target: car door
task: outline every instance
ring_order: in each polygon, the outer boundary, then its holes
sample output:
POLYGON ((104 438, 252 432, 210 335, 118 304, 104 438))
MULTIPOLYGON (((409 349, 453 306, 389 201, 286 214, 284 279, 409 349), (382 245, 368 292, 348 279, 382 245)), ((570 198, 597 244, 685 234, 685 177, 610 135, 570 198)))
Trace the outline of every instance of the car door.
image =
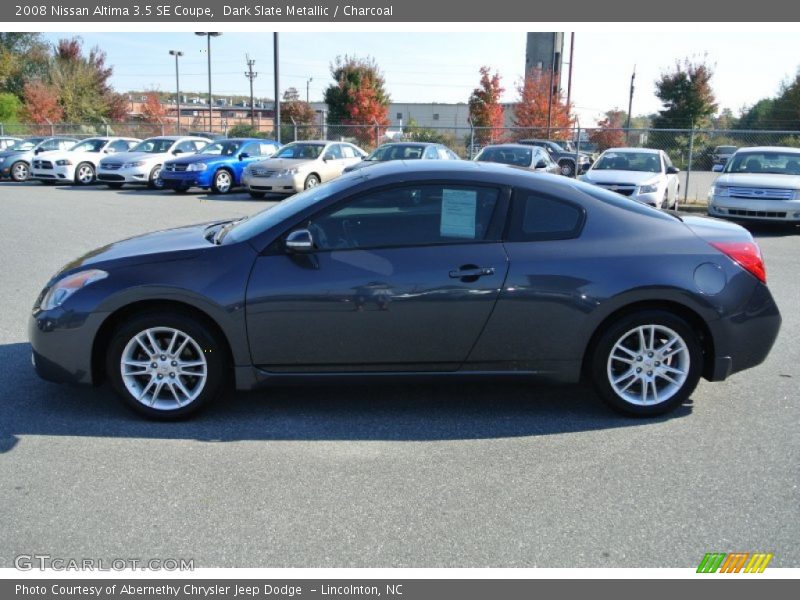
POLYGON ((508 269, 506 253, 500 240, 509 193, 505 189, 456 183, 403 184, 358 194, 287 230, 283 236, 304 228, 314 237, 315 250, 308 254, 289 254, 280 241, 256 261, 247 289, 246 314, 250 348, 254 364, 273 370, 337 371, 368 370, 402 371, 455 369, 465 360, 492 311, 508 269))
POLYGON ((361 158, 358 154, 354 146, 347 144, 340 144, 342 156, 343 163, 342 170, 347 167, 355 164, 361 162, 361 158))
POLYGON ((329 145, 324 151, 322 157, 322 163, 319 168, 322 181, 328 181, 341 175, 344 168, 341 144, 335 143, 329 145))

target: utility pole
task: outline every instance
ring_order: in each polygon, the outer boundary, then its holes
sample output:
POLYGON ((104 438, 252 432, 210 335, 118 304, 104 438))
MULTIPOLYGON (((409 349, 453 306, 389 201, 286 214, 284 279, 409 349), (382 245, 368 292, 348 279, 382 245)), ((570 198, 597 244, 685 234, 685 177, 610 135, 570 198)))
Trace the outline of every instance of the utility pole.
POLYGON ((575 32, 572 32, 570 42, 570 57, 568 74, 567 93, 567 107, 570 107, 571 103, 572 81, 573 70, 574 54, 574 50, 575 32))
POLYGON ((548 103, 547 126, 547 139, 550 139, 551 135, 552 113, 552 104, 554 92, 554 79, 556 68, 556 51, 557 33, 553 32, 553 37, 552 42, 553 50, 551 58, 550 78, 549 85, 548 103))
POLYGON ((175 57, 176 88, 176 108, 177 130, 177 134, 181 136, 181 103, 180 94, 179 71, 178 59, 184 55, 183 51, 174 50, 170 50, 169 54, 175 57))
POLYGON ((307 104, 309 103, 310 91, 310 84, 313 80, 313 76, 312 78, 307 79, 307 91, 306 100, 307 104))
POLYGON ((213 132, 213 114, 212 91, 211 66, 211 48, 210 41, 212 37, 217 37, 223 34, 220 32, 195 32, 195 35, 207 37, 207 58, 208 80, 208 104, 209 132, 213 132))
POLYGON ((275 140, 280 143, 281 139, 280 128, 281 121, 280 116, 279 75, 279 41, 278 32, 273 33, 274 51, 274 84, 275 106, 274 114, 275 124, 275 140))
POLYGON ((630 83, 629 98, 629 102, 627 118, 626 129, 626 143, 630 146, 630 132, 632 112, 632 103, 634 94, 636 70, 636 65, 634 65, 630 83))
POLYGON ((253 59, 249 59, 249 55, 246 55, 246 59, 248 70, 243 74, 249 79, 250 91, 250 104, 251 128, 255 126, 255 118, 254 97, 253 82, 258 73, 253 71, 255 60, 253 59))

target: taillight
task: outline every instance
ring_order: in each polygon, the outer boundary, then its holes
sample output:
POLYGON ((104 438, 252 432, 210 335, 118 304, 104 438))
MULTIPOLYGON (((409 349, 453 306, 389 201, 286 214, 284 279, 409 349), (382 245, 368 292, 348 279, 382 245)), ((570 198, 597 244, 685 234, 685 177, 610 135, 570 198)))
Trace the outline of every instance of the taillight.
POLYGON ((754 242, 713 242, 711 245, 722 252, 761 281, 762 283, 766 283, 766 271, 762 256, 758 245, 754 242))

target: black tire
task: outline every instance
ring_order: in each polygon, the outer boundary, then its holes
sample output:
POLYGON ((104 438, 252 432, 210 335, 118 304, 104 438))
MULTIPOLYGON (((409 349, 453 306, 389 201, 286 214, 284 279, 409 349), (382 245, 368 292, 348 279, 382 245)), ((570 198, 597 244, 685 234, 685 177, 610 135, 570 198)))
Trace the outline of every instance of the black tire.
POLYGON ((95 183, 96 179, 96 172, 94 167, 91 163, 83 162, 76 167, 75 172, 74 181, 76 185, 90 185, 95 183), (90 174, 90 177, 86 177, 90 174))
POLYGON ((249 193, 250 196, 255 199, 262 199, 266 196, 265 192, 261 192, 255 191, 250 190, 249 193))
MULTIPOLYGON (((195 318, 178 313, 165 311, 141 314, 125 320, 115 331, 110 341, 106 355, 106 372, 112 387, 128 407, 147 418, 159 420, 174 420, 184 418, 195 413, 205 405, 216 398, 223 392, 226 383, 225 354, 223 343, 205 324, 195 318), (180 407, 167 389, 158 394, 159 401, 164 407, 150 406, 138 400, 127 387, 121 372, 121 360, 126 347, 138 334, 152 328, 170 328, 189 336, 196 344, 196 348, 203 353, 206 363, 206 376, 205 383, 199 387, 197 397, 180 407)), ((169 373, 159 374, 159 382, 176 381, 169 373)), ((165 333, 165 337, 157 340, 163 348, 167 345, 169 334, 165 333)), ((190 388, 194 379, 183 377, 183 385, 190 388)), ((152 376, 143 374, 142 383, 152 376)), ((186 352, 191 353, 192 345, 188 343, 186 352)), ((144 349, 139 347, 139 352, 143 353, 144 349)), ((165 354, 168 363, 171 358, 165 354)), ((149 360, 145 353, 143 360, 149 360)))
POLYGON ((575 175, 575 171, 574 162, 567 160, 563 160, 558 163, 561 170, 561 175, 568 177, 572 177, 575 175))
POLYGON ((304 191, 310 188, 315 187, 320 184, 320 179, 318 175, 312 173, 312 174, 308 175, 304 183, 304 191))
MULTIPOLYGON (((650 417, 668 413, 687 400, 696 387, 703 369, 703 354, 697 334, 684 319, 670 312, 661 310, 642 310, 622 316, 605 328, 593 348, 590 357, 590 371, 592 382, 601 399, 613 409, 627 415, 639 417, 650 417), (640 326, 652 326, 675 333, 684 344, 685 352, 664 360, 666 368, 677 368, 687 373, 685 379, 666 399, 656 402, 639 404, 623 397, 614 389, 610 378, 623 376, 628 371, 634 382, 631 386, 631 393, 641 393, 647 384, 642 384, 640 378, 644 379, 650 368, 659 368, 660 363, 658 354, 648 357, 646 352, 634 352, 630 359, 630 367, 625 367, 625 363, 611 359, 611 354, 618 342, 627 338, 627 334, 640 326), (637 368, 642 375, 634 374, 637 368), (688 368, 682 360, 688 360, 688 368)), ((657 389, 657 382, 671 386, 666 380, 655 378, 644 396, 657 389)), ((632 379, 623 379, 618 385, 626 384, 632 379)), ((623 351, 616 354, 627 356, 623 351)), ((664 386, 662 393, 670 388, 664 386)), ((657 337, 656 346, 661 341, 657 337)), ((673 343, 672 348, 678 347, 673 343)))
POLYGON ((51 186, 55 185, 57 182, 54 180, 49 180, 41 179, 43 180, 38 180, 42 185, 51 186))
POLYGON ((105 184, 108 188, 113 189, 120 189, 122 188, 124 184, 122 183, 107 183, 105 184))
POLYGON ((30 167, 27 162, 23 161, 18 161, 13 163, 9 171, 11 179, 16 182, 22 182, 27 181, 30 177, 30 167))
POLYGON ((214 194, 221 194, 223 195, 228 193, 233 189, 235 182, 233 174, 226 169, 219 169, 214 175, 211 189, 214 194))
POLYGON ((150 173, 147 184, 150 189, 162 190, 165 186, 163 181, 160 176, 162 165, 157 165, 153 167, 150 173))
POLYGON ((179 194, 184 194, 188 192, 189 188, 185 187, 173 187, 175 188, 171 188, 174 193, 179 194))

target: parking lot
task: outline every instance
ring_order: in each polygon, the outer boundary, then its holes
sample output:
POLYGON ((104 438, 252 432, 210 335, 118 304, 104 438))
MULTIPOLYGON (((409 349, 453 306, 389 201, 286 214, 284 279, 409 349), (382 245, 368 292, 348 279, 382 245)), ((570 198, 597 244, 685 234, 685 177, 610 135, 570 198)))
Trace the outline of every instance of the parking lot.
POLYGON ((15 555, 40 553, 69 558, 192 558, 199 567, 695 567, 706 552, 774 552, 773 566, 800 567, 800 399, 799 230, 761 226, 754 230, 766 258, 770 286, 784 317, 782 332, 766 364, 718 383, 701 382, 690 403, 665 418, 637 421, 610 413, 587 386, 549 388, 520 384, 315 387, 281 387, 258 393, 232 394, 187 423, 148 423, 125 409, 108 388, 73 388, 40 381, 31 367, 26 325, 30 306, 46 280, 72 258, 103 244, 150 230, 249 214, 272 204, 237 193, 221 198, 199 193, 180 195, 133 189, 80 188, 0 183, 0 268, 4 301, 0 316, 0 567, 12 567, 15 555))

